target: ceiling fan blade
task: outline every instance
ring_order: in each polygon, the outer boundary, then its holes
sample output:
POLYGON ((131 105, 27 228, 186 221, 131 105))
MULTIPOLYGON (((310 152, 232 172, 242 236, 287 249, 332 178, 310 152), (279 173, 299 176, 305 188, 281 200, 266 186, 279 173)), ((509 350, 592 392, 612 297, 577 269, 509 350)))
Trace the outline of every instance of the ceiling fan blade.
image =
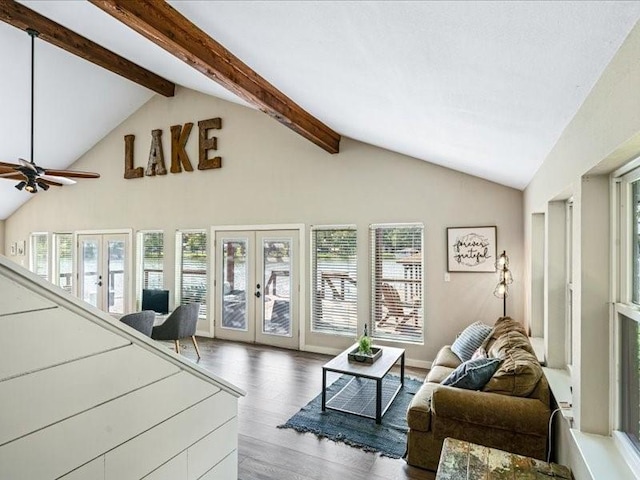
POLYGON ((60 183, 50 180, 42 178, 42 176, 40 176, 38 180, 40 182, 42 182, 48 185, 54 186, 58 186, 60 187, 65 186, 61 183, 60 183))
POLYGON ((38 178, 52 182, 55 182, 62 185, 72 185, 76 183, 76 181, 72 180, 71 179, 59 176, 55 176, 46 174, 43 174, 38 176, 38 178))
POLYGON ((67 170, 60 170, 44 169, 45 174, 50 175, 66 177, 81 178, 99 178, 101 174, 90 172, 79 171, 67 170))
POLYGON ((14 168, 0 165, 0 174, 12 174, 19 173, 14 168))
POLYGON ((4 162, 0 162, 0 166, 5 167, 7 167, 15 169, 21 168, 21 166, 17 164, 10 163, 4 162))
POLYGON ((26 167, 34 171, 37 171, 35 165, 24 159, 20 158, 18 159, 21 165, 22 166, 26 167))
POLYGON ((0 179, 15 180, 25 180, 26 178, 24 175, 19 172, 14 172, 13 174, 9 173, 4 174, 0 174, 0 179))

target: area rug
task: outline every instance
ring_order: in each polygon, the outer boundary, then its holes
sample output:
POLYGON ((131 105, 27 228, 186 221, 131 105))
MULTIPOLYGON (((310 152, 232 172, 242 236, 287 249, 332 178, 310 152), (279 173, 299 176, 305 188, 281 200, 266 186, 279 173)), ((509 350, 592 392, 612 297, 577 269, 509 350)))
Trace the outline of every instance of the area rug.
MULTIPOLYGON (((378 452, 385 456, 393 458, 400 458, 405 454, 407 425, 406 418, 407 409, 413 397, 422 385, 421 381, 405 377, 405 384, 383 417, 381 425, 376 424, 375 420, 334 410, 321 411, 321 395, 317 396, 284 424, 277 428, 290 428, 302 432, 311 432, 321 438, 326 438, 371 452, 378 452)), ((344 388, 354 377, 343 375, 327 388, 327 401, 344 388)), ((349 387, 368 389, 372 387, 375 393, 375 382, 367 379, 356 379, 349 387)), ((383 390, 394 389, 401 379, 395 375, 387 375, 383 381, 383 390)), ((375 396, 373 395, 367 403, 375 408, 375 396)), ((363 406, 362 410, 368 410, 369 406, 363 406)))

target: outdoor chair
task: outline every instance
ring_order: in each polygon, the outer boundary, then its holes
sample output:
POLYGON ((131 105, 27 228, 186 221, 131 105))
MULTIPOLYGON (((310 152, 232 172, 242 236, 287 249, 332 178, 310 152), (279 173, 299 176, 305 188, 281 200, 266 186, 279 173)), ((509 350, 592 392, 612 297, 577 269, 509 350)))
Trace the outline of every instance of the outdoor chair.
POLYGON ((139 312, 128 314, 120 318, 121 322, 140 332, 149 337, 151 337, 155 316, 154 311, 148 310, 139 312))
POLYGON ((407 330, 418 327, 418 313, 419 301, 411 303, 402 302, 399 293, 394 287, 387 283, 381 283, 382 305, 387 310, 382 319, 378 322, 378 326, 382 326, 388 323, 394 323, 396 330, 407 330), (413 320, 413 327, 409 324, 413 320))
POLYGON ((151 338, 158 340, 174 340, 176 353, 180 353, 179 339, 190 337, 194 345, 199 360, 201 357, 195 335, 198 318, 200 303, 191 303, 184 305, 180 305, 170 314, 165 322, 153 328, 151 338))

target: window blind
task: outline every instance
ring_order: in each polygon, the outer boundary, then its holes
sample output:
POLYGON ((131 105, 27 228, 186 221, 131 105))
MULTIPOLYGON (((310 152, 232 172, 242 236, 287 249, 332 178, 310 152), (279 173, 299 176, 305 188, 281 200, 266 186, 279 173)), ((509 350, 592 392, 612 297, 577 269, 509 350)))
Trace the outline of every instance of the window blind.
POLYGON ((312 230, 312 302, 312 331, 319 332, 352 336, 356 336, 357 330, 357 233, 355 228, 329 228, 317 227, 312 230))
POLYGON ((141 232, 141 269, 142 289, 163 289, 164 285, 164 237, 163 232, 159 231, 150 232, 141 232))
POLYGON ((54 283, 70 293, 72 292, 74 283, 73 274, 73 234, 69 233, 54 233, 54 247, 55 251, 54 255, 55 269, 56 269, 54 283))
POLYGON ((30 248, 31 260, 30 264, 32 272, 44 279, 49 281, 49 263, 48 240, 48 233, 33 233, 31 236, 31 250, 30 248))
POLYGON ((423 342, 423 226, 418 224, 407 225, 373 225, 370 229, 371 251, 372 297, 371 329, 373 337, 408 342, 423 342))
POLYGON ((206 317, 207 281, 207 238, 206 231, 200 231, 178 232, 179 242, 180 247, 179 254, 179 277, 178 281, 179 289, 179 304, 186 304, 196 302, 201 303, 200 314, 201 318, 206 317))

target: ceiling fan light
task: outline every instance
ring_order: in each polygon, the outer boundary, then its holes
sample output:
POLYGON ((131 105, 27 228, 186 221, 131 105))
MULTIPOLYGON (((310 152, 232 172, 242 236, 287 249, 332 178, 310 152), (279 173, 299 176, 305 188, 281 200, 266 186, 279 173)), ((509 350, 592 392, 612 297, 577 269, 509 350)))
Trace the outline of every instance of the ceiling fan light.
POLYGON ((37 187, 35 183, 34 182, 30 182, 26 185, 25 189, 27 192, 32 193, 32 194, 37 192, 37 187))
POLYGON ((46 191, 48 190, 50 186, 47 184, 41 181, 38 181, 37 184, 42 190, 46 191))
POLYGON ((25 181, 22 181, 15 185, 15 188, 19 190, 23 190, 27 184, 25 181))

